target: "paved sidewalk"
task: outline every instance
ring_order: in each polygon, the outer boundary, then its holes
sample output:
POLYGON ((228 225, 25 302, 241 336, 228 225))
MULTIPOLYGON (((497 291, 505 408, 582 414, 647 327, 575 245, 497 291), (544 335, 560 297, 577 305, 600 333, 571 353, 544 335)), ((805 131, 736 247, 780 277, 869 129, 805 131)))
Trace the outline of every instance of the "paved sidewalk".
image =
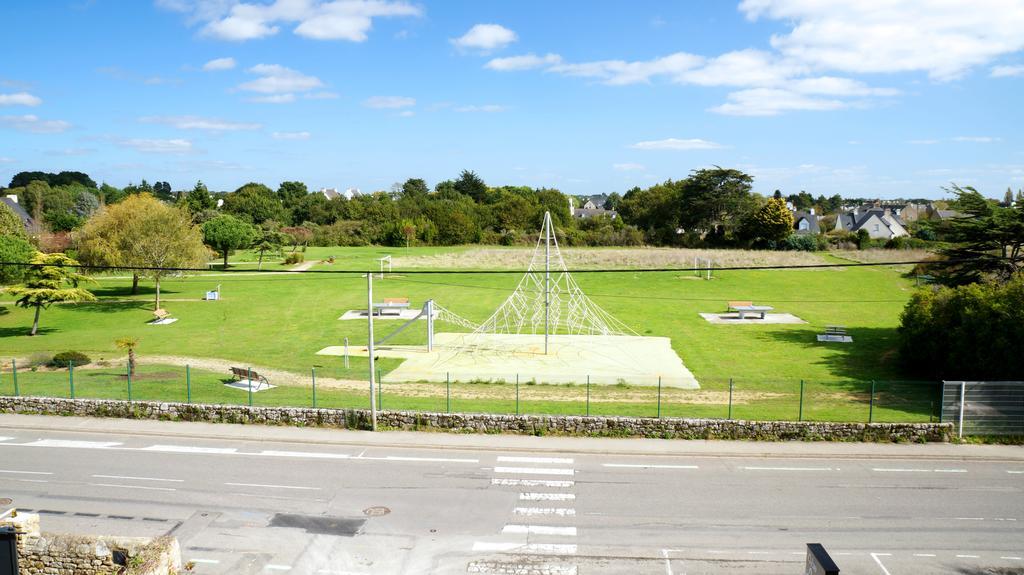
POLYGON ((33 429, 74 433, 103 433, 210 439, 244 440, 308 444, 476 450, 499 450, 593 454, 686 456, 697 457, 748 457, 784 458, 917 459, 992 461, 1024 461, 1024 446, 938 444, 899 444, 836 442, 765 442, 641 439, 466 434, 392 431, 374 433, 336 429, 116 419, 9 414, 1 414, 0 429, 33 429))

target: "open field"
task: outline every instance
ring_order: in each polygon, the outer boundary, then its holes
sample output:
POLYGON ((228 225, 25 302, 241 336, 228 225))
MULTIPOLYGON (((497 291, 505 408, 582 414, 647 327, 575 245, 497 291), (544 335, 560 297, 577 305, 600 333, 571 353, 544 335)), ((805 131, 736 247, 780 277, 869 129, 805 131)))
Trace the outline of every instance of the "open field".
MULTIPOLYGON (((663 414, 726 416, 729 378, 750 402, 735 403, 733 417, 795 418, 800 379, 806 381, 805 398, 828 398, 805 407, 805 417, 866 420, 869 382, 902 380, 896 361, 896 326, 914 284, 889 267, 780 271, 719 271, 710 282, 684 272, 577 273, 575 280, 594 301, 642 335, 671 337, 672 347, 701 384, 701 390, 663 392, 663 414), (724 311, 726 300, 752 300, 795 315, 809 323, 792 325, 711 325, 697 314, 724 311), (814 337, 828 325, 844 325, 855 340, 852 344, 819 344, 814 337)), ((354 346, 366 344, 366 324, 337 320, 347 310, 366 306, 365 276, 340 271, 376 268, 376 258, 386 254, 411 258, 435 258, 484 248, 309 248, 306 259, 336 258, 334 265, 316 264, 311 271, 336 271, 340 273, 272 274, 217 272, 164 280, 162 287, 167 309, 180 321, 166 326, 147 325, 152 309, 152 284, 144 282, 139 296, 129 296, 130 278, 100 276, 94 290, 100 302, 53 306, 42 313, 40 335, 27 338, 31 312, 0 302, 0 356, 9 372, 9 358, 26 359, 35 352, 84 351, 95 360, 122 358, 113 341, 122 336, 140 337, 139 357, 174 356, 180 365, 193 358, 296 374, 277 389, 257 394, 257 401, 295 401, 304 406, 312 391, 303 382, 314 365, 327 390, 333 380, 338 401, 365 405, 366 358, 352 357, 350 370, 343 367, 341 358, 317 357, 316 350, 348 340, 354 346), (204 291, 221 285, 222 301, 199 301, 204 291)), ((520 273, 473 275, 459 272, 423 275, 397 273, 375 283, 375 298, 409 297, 415 307, 428 298, 473 321, 482 322, 514 289, 520 273)), ((445 385, 390 381, 387 375, 400 361, 385 357, 376 363, 384 375, 384 407, 437 408, 445 403, 445 385)), ((655 387, 591 389, 592 413, 655 413, 655 387)), ((454 384, 452 409, 510 411, 515 408, 513 384, 454 384)), ((582 413, 583 386, 520 387, 523 411, 582 413)), ((907 385, 876 397, 876 419, 893 405, 903 404, 890 415, 903 419, 928 420, 931 386, 907 385)), ((391 341, 397 344, 423 344, 426 326, 415 325, 391 341)), ((621 253, 635 250, 587 249, 597 259, 632 261, 621 253)), ((529 248, 496 250, 526 260, 529 248)), ((244 398, 244 392, 222 388, 215 369, 211 385, 244 398)), ((377 326, 378 339, 395 328, 382 321, 377 326)), ((564 254, 569 267, 575 267, 575 250, 564 254)), ((828 256, 805 254, 820 261, 841 261, 828 256)), ((514 383, 516 374, 512 368, 502 380, 514 383)), ((461 331, 440 322, 437 331, 461 331)), ((240 254, 230 260, 243 262, 250 254, 240 254)), ((587 373, 580 373, 578 383, 585 383, 587 373)), ((6 373, 0 388, 10 383, 6 373)))

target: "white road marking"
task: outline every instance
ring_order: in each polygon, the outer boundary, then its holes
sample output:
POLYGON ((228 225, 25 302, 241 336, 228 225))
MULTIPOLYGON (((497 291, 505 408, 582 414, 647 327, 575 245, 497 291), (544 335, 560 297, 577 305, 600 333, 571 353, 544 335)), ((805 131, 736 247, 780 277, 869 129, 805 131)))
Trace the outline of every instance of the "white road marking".
POLYGON ((985 519, 981 517, 958 517, 955 519, 960 520, 981 521, 985 519))
POLYGON ((196 558, 186 561, 186 563, 188 562, 204 564, 219 564, 220 562, 219 560, 211 559, 196 558))
POLYGON ((287 565, 266 564, 265 567, 266 569, 271 570, 287 571, 292 569, 292 567, 287 565))
POLYGON ((22 482, 41 483, 47 483, 50 481, 44 480, 33 479, 15 478, 11 478, 10 480, 22 482))
POLYGON ((28 471, 14 470, 0 470, 0 473, 18 474, 41 475, 53 475, 52 472, 28 471))
POLYGON ((16 439, 14 437, 10 437, 0 436, 0 441, 7 441, 12 439, 16 439))
POLYGON ((545 464, 573 464, 575 459, 569 458, 545 457, 510 456, 498 456, 496 461, 503 462, 528 463, 545 464))
POLYGON ((536 487, 559 488, 570 488, 574 486, 574 481, 570 480, 551 480, 529 479, 517 479, 495 478, 490 481, 492 485, 523 487, 536 487))
POLYGON ((526 544, 515 542, 488 542, 476 541, 473 546, 472 551, 477 552, 501 552, 536 553, 566 555, 572 555, 577 553, 578 546, 574 544, 526 544))
POLYGON ((1000 559, 1009 560, 1020 560, 1023 559, 1019 556, 1001 556, 1000 559))
POLYGON ((530 516, 547 515, 564 516, 576 516, 576 511, 572 508, 547 508, 525 507, 517 507, 513 509, 513 515, 530 516))
POLYGON ((975 555, 959 554, 955 556, 958 558, 978 558, 981 556, 975 555))
POLYGON ((933 469, 911 468, 872 468, 872 471, 879 472, 903 472, 944 473, 967 473, 967 469, 933 469))
POLYGON ((526 501, 568 501, 575 500, 575 494, 569 493, 544 493, 528 492, 526 493, 520 493, 519 500, 526 501))
POLYGON ((267 484, 239 483, 234 482, 225 482, 225 485, 233 486, 248 487, 277 488, 282 489, 305 490, 319 490, 322 489, 318 487, 296 486, 279 485, 267 484))
POLYGON ((35 447, 77 448, 80 449, 105 449, 118 446, 123 444, 119 442, 102 442, 71 440, 45 439, 23 444, 20 446, 35 447))
POLYGON ((662 555, 664 559, 665 563, 665 571, 666 575, 674 575, 671 565, 671 561, 669 557, 669 551, 666 549, 662 549, 662 555))
POLYGON ((563 527, 536 525, 505 525, 502 530, 502 534, 518 534, 541 535, 550 535, 573 536, 577 536, 577 528, 573 526, 571 527, 563 527))
POLYGON ((543 468, 521 467, 495 467, 493 472, 499 473, 538 475, 555 475, 574 476, 574 469, 568 468, 543 468))
POLYGON ((888 556, 891 554, 870 553, 870 555, 882 571, 884 575, 892 575, 887 569, 879 558, 881 556, 888 556))
POLYGON ((1024 471, 1016 470, 1007 470, 1006 472, 1009 474, 1024 474, 1024 471))
POLYGON ((913 556, 918 557, 936 557, 936 555, 934 554, 928 554, 921 553, 917 554, 913 554, 913 556))
POLYGON ((839 471, 839 468, 825 467, 772 467, 750 466, 740 467, 746 470, 756 470, 779 471, 839 471))
POLYGON ((439 462, 462 463, 479 463, 479 459, 461 458, 420 457, 410 456, 387 456, 385 457, 362 457, 359 459, 370 460, 393 461, 418 462, 439 462))
POLYGON ((96 483, 89 483, 89 485, 93 486, 117 488, 158 491, 177 491, 173 488, 157 487, 116 484, 96 483))
POLYGON ((139 450, 142 451, 180 453, 207 454, 233 454, 237 453, 237 448, 224 448, 202 447, 190 446, 168 445, 153 445, 139 450))
POLYGON ((637 468, 648 469, 646 468, 655 469, 699 469, 699 467, 695 465, 681 465, 659 464, 628 464, 606 463, 601 466, 612 468, 637 468))
POLYGON ((148 477, 124 476, 95 474, 90 477, 105 479, 115 479, 138 480, 148 481, 171 482, 176 482, 179 483, 185 481, 181 479, 152 478, 148 477))
POLYGON ((291 457, 312 458, 335 459, 347 459, 352 457, 348 454, 332 453, 302 452, 283 451, 263 450, 258 455, 274 457, 291 457))

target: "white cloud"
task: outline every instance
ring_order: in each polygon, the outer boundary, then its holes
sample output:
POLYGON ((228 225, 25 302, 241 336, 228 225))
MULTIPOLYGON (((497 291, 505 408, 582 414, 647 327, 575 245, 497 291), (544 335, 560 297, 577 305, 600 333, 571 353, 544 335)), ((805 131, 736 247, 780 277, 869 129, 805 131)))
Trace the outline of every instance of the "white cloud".
POLYGON ((724 115, 749 116, 772 116, 783 112, 800 110, 819 111, 836 110, 845 108, 849 106, 847 102, 833 98, 818 98, 790 90, 769 88, 755 88, 747 90, 742 90, 728 94, 726 103, 714 107, 709 110, 724 115))
POLYGON ((792 26, 790 32, 771 36, 771 45, 785 57, 817 69, 856 73, 884 73, 922 71, 937 80, 950 80, 961 76, 972 67, 984 64, 1001 55, 1024 49, 1024 10, 1016 0, 974 0, 970 2, 923 0, 836 0, 825 2, 818 0, 743 0, 738 8, 752 21, 764 18, 782 21, 792 26))
POLYGON ((193 152, 192 144, 189 140, 181 139, 145 139, 137 138, 135 139, 127 139, 118 141, 118 144, 124 147, 133 149, 137 151, 146 153, 169 154, 183 154, 193 152))
POLYGON ((450 42, 460 48, 488 51, 503 48, 519 39, 514 31, 497 24, 476 24, 462 36, 458 38, 451 39, 450 42))
POLYGON ((263 96, 258 96, 250 98, 247 101, 255 103, 259 103, 282 104, 295 102, 296 98, 295 94, 289 93, 284 94, 279 94, 263 96))
POLYGON ((990 73, 990 76, 995 78, 1002 77, 1011 77, 1024 76, 1024 65, 1005 65, 1001 66, 997 66, 993 67, 990 73))
POLYGON ((0 106, 37 106, 41 104, 42 100, 36 96, 26 92, 17 92, 19 93, 4 94, 0 94, 0 106))
POLYGON ((237 64, 235 59, 232 57, 225 57, 211 60, 205 63, 201 68, 205 71, 218 71, 229 70, 235 68, 237 64))
POLYGON ((257 79, 239 85, 237 89, 263 94, 263 96, 252 97, 249 101, 261 103, 287 103, 294 102, 296 98, 295 92, 307 92, 323 86, 323 82, 319 78, 305 74, 283 66, 274 64, 259 64, 249 69, 248 72, 259 75, 257 79))
POLYGON ((298 131, 294 132, 272 132, 272 138, 279 140, 308 140, 311 136, 310 132, 306 131, 298 131))
POLYGON ((261 125, 257 123, 234 122, 217 119, 186 115, 187 116, 149 116, 138 118, 141 123, 162 124, 185 130, 201 130, 211 132, 220 132, 254 130, 261 129, 261 125))
POLYGON ((244 2, 237 0, 157 0, 157 5, 169 10, 186 14, 189 24, 202 23, 201 34, 224 40, 239 41, 258 39, 279 34, 282 25, 294 25, 293 34, 320 40, 345 40, 357 42, 365 41, 376 17, 420 16, 423 12, 420 8, 403 0, 275 0, 271 2, 244 2))
POLYGON ((30 115, 12 116, 0 116, 0 127, 7 127, 18 131, 43 134, 59 133, 67 130, 71 128, 71 123, 60 120, 44 120, 34 115, 30 115))
POLYGON ((478 112, 491 113, 506 111, 508 107, 501 105, 489 104, 487 105, 472 105, 460 106, 453 109, 457 112, 470 113, 478 112))
POLYGON ((1001 141, 1001 138, 988 136, 958 136, 953 138, 953 141, 959 142, 978 143, 992 143, 1001 141))
POLYGON ((416 104, 416 100, 410 97, 390 96, 374 96, 365 100, 362 104, 366 107, 376 109, 397 109, 411 107, 416 104))
POLYGON ((704 61, 702 57, 682 52, 678 52, 663 57, 642 61, 607 60, 581 63, 561 63, 547 67, 548 71, 565 75, 597 79, 608 85, 624 85, 650 82, 652 78, 659 77, 679 78, 687 71, 694 69, 704 61))
POLYGON ((642 171, 646 169, 644 165, 637 163, 616 163, 612 165, 613 169, 619 171, 642 171))
POLYGON ((701 139, 688 139, 666 138, 668 139, 649 141, 642 141, 631 145, 630 148, 642 150, 696 150, 719 149, 724 147, 717 143, 701 139))
POLYGON ((678 82, 706 86, 740 86, 747 87, 776 85, 806 70, 798 64, 793 62, 780 60, 775 54, 761 50, 748 49, 729 52, 707 60, 700 66, 688 70, 674 79, 678 82))
POLYGON ((563 59, 557 54, 549 53, 542 56, 531 53, 524 55, 491 59, 485 66, 485 68, 498 71, 517 71, 534 69, 554 65, 560 63, 563 59))

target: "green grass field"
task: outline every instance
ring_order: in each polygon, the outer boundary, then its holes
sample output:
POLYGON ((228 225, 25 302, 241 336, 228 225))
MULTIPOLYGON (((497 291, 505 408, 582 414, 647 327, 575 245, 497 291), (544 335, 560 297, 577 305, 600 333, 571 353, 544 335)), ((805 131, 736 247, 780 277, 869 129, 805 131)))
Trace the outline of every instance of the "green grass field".
MULTIPOLYGON (((805 381, 804 418, 866 421, 870 400, 870 382, 901 382, 895 350, 899 314, 915 287, 900 271, 889 266, 819 270, 718 271, 710 282, 686 272, 577 273, 575 280, 594 301, 642 335, 669 336, 678 355, 702 384, 699 401, 678 390, 663 393, 662 415, 725 417, 730 378, 737 392, 754 394, 732 408, 734 418, 795 419, 798 413, 800 380, 805 381), (707 324, 697 313, 723 311, 726 300, 752 300, 798 316, 809 324, 724 326, 707 324), (814 337, 828 325, 845 325, 855 341, 851 344, 821 344, 814 337)), ((318 356, 314 352, 349 337, 352 345, 366 345, 366 323, 337 320, 344 311, 366 306, 366 279, 359 273, 255 274, 211 272, 162 282, 163 305, 180 321, 166 326, 150 326, 153 293, 152 282, 142 282, 142 294, 129 296, 130 278, 98 277, 92 291, 101 299, 93 304, 56 305, 43 311, 39 336, 27 337, 32 313, 9 304, 10 296, 0 298, 0 357, 5 365, 0 391, 10 388, 9 359, 68 350, 84 351, 97 361, 123 358, 113 341, 122 336, 138 336, 140 362, 148 369, 146 357, 182 358, 165 371, 179 373, 168 382, 140 381, 139 398, 145 398, 149 384, 155 400, 183 396, 183 364, 189 358, 211 358, 304 374, 316 365, 321 378, 365 379, 366 360, 354 357, 347 371, 339 358, 318 356), (221 286, 222 301, 200 301, 205 291, 221 286)), ((520 273, 473 275, 457 272, 431 275, 395 274, 375 283, 375 298, 409 297, 416 306, 429 298, 472 321, 482 321, 515 289, 520 273)), ((929 420, 934 389, 930 384, 878 383, 874 409, 875 420, 929 420)), ((309 248, 306 259, 335 258, 335 263, 314 265, 313 271, 376 269, 378 257, 444 254, 453 248, 309 248)), ((386 375, 398 362, 388 358, 377 363, 384 374, 384 403, 387 408, 446 409, 445 385, 389 381, 386 375)), ((520 412, 584 413, 584 386, 525 386, 520 386, 520 412), (560 397, 542 390, 557 387, 560 397)), ((452 387, 453 410, 515 412, 514 385, 457 383, 452 387)), ((657 400, 655 388, 596 388, 591 389, 591 413, 656 414, 657 400), (629 398, 618 402, 616 392, 629 398)), ((223 374, 193 370, 194 401, 246 401, 246 393, 221 386, 223 374)), ((256 395, 256 402, 308 405, 312 399, 309 387, 284 386, 256 395)), ((31 377, 39 377, 39 393, 65 395, 67 372, 22 372, 27 392, 31 377)), ((367 403, 365 391, 323 389, 318 399, 322 406, 361 406, 367 403)), ((394 343, 423 344, 426 327, 417 324, 395 339, 394 343)), ((96 397, 117 392, 116 381, 93 376, 96 397)), ((398 323, 377 322, 378 339, 398 323)), ((264 262, 264 270, 284 270, 275 258, 264 262)), ((239 253, 229 261, 255 261, 253 253, 239 253)))

